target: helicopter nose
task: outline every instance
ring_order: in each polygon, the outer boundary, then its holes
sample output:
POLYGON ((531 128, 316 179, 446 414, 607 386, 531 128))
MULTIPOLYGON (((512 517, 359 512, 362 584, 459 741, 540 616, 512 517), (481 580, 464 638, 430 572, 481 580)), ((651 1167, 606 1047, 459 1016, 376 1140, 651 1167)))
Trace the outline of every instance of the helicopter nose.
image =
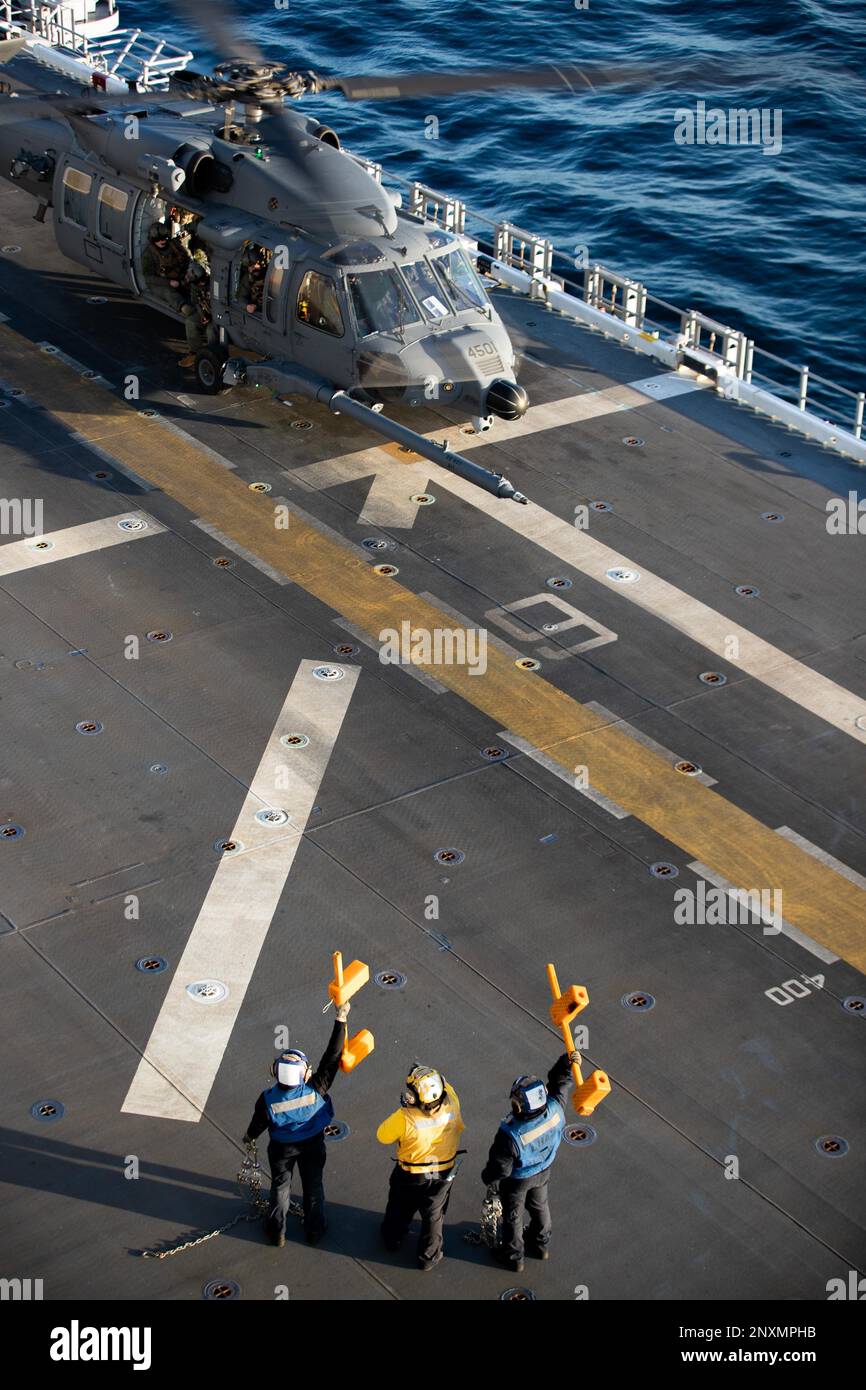
POLYGON ((504 420, 515 421, 523 417, 529 406, 529 398, 525 389, 516 383, 505 379, 495 379, 489 386, 486 396, 486 409, 504 420))

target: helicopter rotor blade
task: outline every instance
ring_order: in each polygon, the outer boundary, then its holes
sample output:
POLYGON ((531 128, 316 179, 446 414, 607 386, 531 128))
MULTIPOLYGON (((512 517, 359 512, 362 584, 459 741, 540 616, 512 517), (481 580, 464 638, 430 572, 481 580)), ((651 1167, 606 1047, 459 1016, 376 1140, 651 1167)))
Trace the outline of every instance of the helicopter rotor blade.
POLYGON ((349 100, 396 100, 424 96, 446 96, 457 93, 528 88, 569 91, 573 95, 585 95, 612 87, 642 91, 657 89, 689 90, 736 89, 759 86, 767 90, 777 88, 791 77, 790 67, 776 73, 756 59, 724 62, 703 59, 678 65, 632 62, 616 64, 553 64, 530 68, 489 68, 450 72, 429 72, 323 77, 315 73, 308 74, 308 90, 313 93, 337 90, 349 100))
POLYGON ((574 93, 591 91, 600 86, 634 81, 637 65, 602 69, 582 68, 569 64, 518 69, 501 69, 493 68, 441 73, 412 73, 341 77, 320 77, 313 75, 313 92, 338 90, 349 100, 385 100, 513 88, 566 89, 574 93))
POLYGON ((261 50, 242 30, 238 18, 223 0, 170 0, 171 5, 182 19, 208 39, 210 47, 225 58, 238 58, 251 63, 262 63, 266 61, 261 50))

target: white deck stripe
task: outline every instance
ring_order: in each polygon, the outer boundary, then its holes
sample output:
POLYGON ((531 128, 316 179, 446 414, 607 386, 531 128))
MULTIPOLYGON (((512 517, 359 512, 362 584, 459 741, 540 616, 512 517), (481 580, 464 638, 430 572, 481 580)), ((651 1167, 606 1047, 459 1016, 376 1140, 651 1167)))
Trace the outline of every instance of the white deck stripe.
POLYGON ((409 529, 414 525, 420 505, 411 500, 412 495, 425 492, 432 467, 425 462, 424 468, 410 464, 411 472, 404 466, 399 473, 376 473, 363 507, 358 518, 359 523, 370 524, 385 528, 409 529))
POLYGON ((133 511, 38 536, 8 543, 0 546, 0 577, 32 569, 36 569, 59 561, 163 533, 166 528, 145 512, 133 511), (146 530, 122 530, 119 523, 126 520, 140 520, 146 522, 146 530), (51 549, 40 550, 34 547, 41 542, 51 542, 51 549))
MULTIPOLYGON (((442 469, 435 469, 435 491, 446 490, 534 543, 547 552, 680 631, 718 658, 760 681, 854 739, 866 744, 866 727, 858 729, 855 720, 866 715, 866 699, 859 697, 643 567, 533 502, 521 507, 509 501, 496 501, 470 483, 442 469), (617 567, 639 570, 640 581, 623 585, 607 578, 606 570, 617 567), (727 655, 730 636, 738 638, 740 654, 736 661, 727 655)), ((697 383, 676 374, 662 375, 597 392, 587 392, 550 405, 530 408, 523 420, 510 424, 500 421, 491 432, 475 436, 458 435, 456 446, 460 452, 619 410, 627 409, 695 389, 697 383)), ((383 450, 361 451, 291 470, 296 476, 321 489, 373 475, 394 475, 397 469, 407 480, 414 465, 402 465, 383 450)), ((428 437, 439 438, 443 432, 440 428, 428 437)))
MULTIPOLYGON (((826 964, 836 963, 839 958, 823 946, 814 941, 794 925, 783 918, 781 924, 774 922, 771 914, 759 913, 766 926, 780 926, 780 931, 826 964)), ((695 874, 732 895, 742 893, 743 889, 737 887, 724 877, 700 861, 691 861, 688 866, 695 874)))
POLYGON ((313 677, 314 661, 301 662, 230 837, 245 846, 242 852, 222 858, 182 955, 122 1108, 123 1112, 197 1122, 201 1117, 284 887, 361 671, 344 665, 344 679, 330 683, 313 677), (200 980, 218 980, 229 988, 227 997, 218 1003, 201 1003, 187 995, 187 986, 200 980), (270 805, 289 811, 291 829, 270 829, 255 820, 255 813, 270 805), (287 749, 278 742, 282 733, 304 732, 311 738, 308 747, 287 749))

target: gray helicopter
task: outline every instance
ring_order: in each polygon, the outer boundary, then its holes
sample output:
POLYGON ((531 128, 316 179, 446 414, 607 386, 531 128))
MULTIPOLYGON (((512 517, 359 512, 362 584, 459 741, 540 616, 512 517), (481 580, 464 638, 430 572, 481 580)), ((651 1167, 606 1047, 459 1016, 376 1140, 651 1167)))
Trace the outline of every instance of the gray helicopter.
POLYGON ((526 502, 507 480, 384 415, 384 406, 439 401, 467 412, 480 432, 498 418, 517 421, 529 407, 528 395, 516 381, 514 349, 462 239, 407 212, 341 144, 335 131, 288 108, 285 100, 335 89, 351 100, 377 100, 514 86, 592 88, 620 80, 616 70, 541 69, 343 78, 296 72, 267 59, 237 31, 223 5, 196 6, 176 4, 208 32, 209 39, 237 56, 217 66, 212 77, 185 71, 174 76, 169 94, 7 96, 0 99, 0 173, 39 200, 38 221, 51 207, 59 250, 180 322, 195 318, 191 364, 202 392, 245 384, 314 399, 501 497, 526 502))

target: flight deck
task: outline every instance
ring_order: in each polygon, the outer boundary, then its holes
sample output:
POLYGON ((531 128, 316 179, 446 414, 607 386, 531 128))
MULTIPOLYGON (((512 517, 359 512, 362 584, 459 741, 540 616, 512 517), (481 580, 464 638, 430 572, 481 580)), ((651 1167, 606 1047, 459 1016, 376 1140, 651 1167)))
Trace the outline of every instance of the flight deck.
POLYGON ((45 1299, 198 1300, 213 1281, 246 1300, 497 1300, 514 1285, 540 1300, 826 1300, 829 1281, 866 1271, 864 1062, 866 997, 866 577, 858 535, 828 531, 827 500, 863 494, 859 467, 718 396, 705 376, 666 369, 505 288, 494 290, 532 404, 523 419, 481 434, 437 402, 394 414, 415 429, 507 476, 529 504, 497 499, 312 402, 239 387, 206 397, 176 365, 184 346, 165 319, 61 257, 26 196, 0 188, 0 461, 3 497, 41 502, 40 535, 4 534, 0 548, 0 712, 2 719, 0 918, 7 1082, 3 1097, 4 1273, 43 1279, 45 1299), (253 1221, 162 1261, 139 1253, 224 1225, 246 1208, 235 1184, 244 1133, 282 1030, 316 1060, 331 1029, 326 992, 333 950, 371 965, 349 1022, 376 1035, 375 1052, 333 1088, 336 1117, 325 1176, 331 1227, 315 1250, 298 1233, 276 1251, 253 1221), (583 1062, 608 1074, 612 1092, 586 1121, 572 1113, 551 1183, 552 1257, 511 1279, 477 1242, 484 1161, 517 1074, 548 1071, 562 1047, 548 1016, 547 963, 589 992, 583 1062), (440 1068, 462 1099, 467 1153, 452 1190, 444 1262, 428 1276, 379 1245, 391 1156, 374 1138, 416 1059, 440 1068), (476 661, 412 660, 412 642, 442 632, 484 634, 476 661), (736 892, 761 892, 771 911, 742 921, 736 892), (386 633, 409 634, 403 663, 380 660, 386 633))

